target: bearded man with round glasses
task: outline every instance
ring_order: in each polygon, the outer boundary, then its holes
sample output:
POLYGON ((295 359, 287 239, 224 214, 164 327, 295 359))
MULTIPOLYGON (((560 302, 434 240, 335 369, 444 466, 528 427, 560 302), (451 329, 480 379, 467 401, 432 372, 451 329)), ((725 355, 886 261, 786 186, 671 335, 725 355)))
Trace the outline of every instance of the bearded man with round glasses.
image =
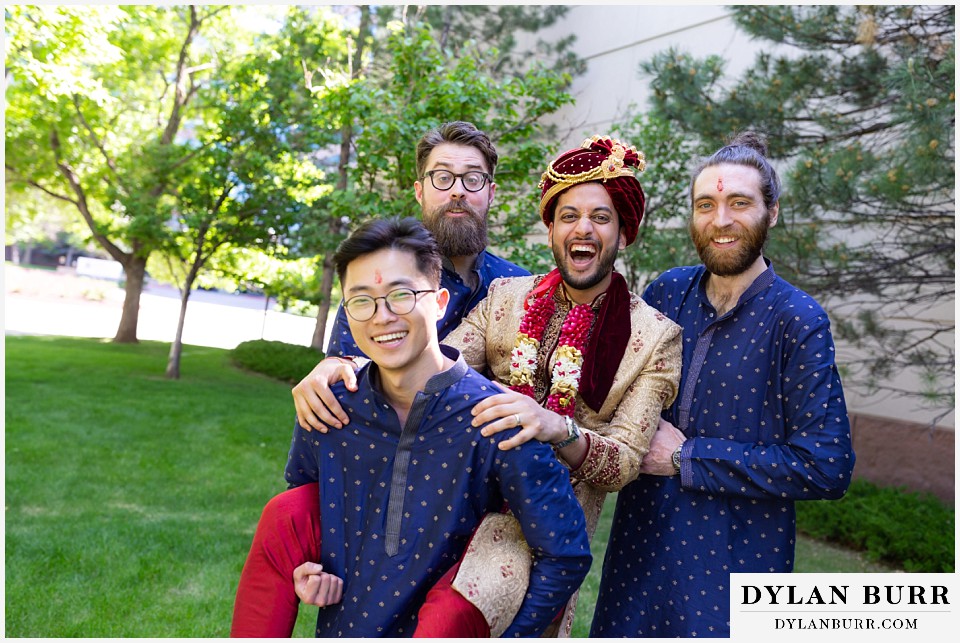
MULTIPOLYGON (((437 241, 442 257, 441 286, 450 292, 450 301, 445 315, 438 323, 438 336, 441 341, 486 296, 489 285, 495 278, 530 275, 528 271, 487 251, 488 235, 487 216, 496 192, 494 176, 498 159, 497 151, 486 134, 469 122, 451 121, 427 132, 419 141, 416 150, 417 180, 414 184, 415 197, 421 206, 423 223, 437 241)), ((327 348, 326 355, 344 357, 364 356, 351 335, 346 314, 342 306, 338 311, 327 348)), ((295 395, 297 414, 302 425, 320 428, 319 423, 306 405, 295 395)), ((294 388, 305 398, 314 398, 308 376, 294 388)))

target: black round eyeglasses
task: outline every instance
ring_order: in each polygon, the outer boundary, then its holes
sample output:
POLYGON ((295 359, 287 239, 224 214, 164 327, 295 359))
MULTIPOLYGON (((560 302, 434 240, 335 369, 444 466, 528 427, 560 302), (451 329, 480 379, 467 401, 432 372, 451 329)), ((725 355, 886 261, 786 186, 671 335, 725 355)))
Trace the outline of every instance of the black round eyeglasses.
POLYGON ((436 292, 436 290, 415 290, 407 288, 397 288, 380 297, 372 297, 368 295, 357 295, 345 301, 343 305, 348 315, 356 321, 364 322, 373 318, 376 313, 379 300, 383 299, 388 310, 395 315, 407 315, 414 309, 420 294, 436 292))
POLYGON ((446 170, 432 170, 424 173, 424 177, 429 177, 434 188, 441 191, 445 191, 452 188, 457 178, 460 178, 464 189, 470 192, 477 192, 481 190, 492 177, 487 173, 479 171, 469 171, 461 174, 457 174, 446 170))

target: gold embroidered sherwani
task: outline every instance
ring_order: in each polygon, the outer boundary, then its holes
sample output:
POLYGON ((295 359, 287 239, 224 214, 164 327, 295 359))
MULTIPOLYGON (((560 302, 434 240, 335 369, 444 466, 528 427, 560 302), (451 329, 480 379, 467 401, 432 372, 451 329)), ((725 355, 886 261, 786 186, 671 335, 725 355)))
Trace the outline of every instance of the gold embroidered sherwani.
MULTIPOLYGON (((632 292, 629 305, 631 332, 630 339, 607 396, 600 409, 592 410, 577 394, 575 419, 589 443, 587 455, 577 469, 571 469, 571 481, 586 516, 588 536, 593 537, 606 494, 618 490, 636 478, 641 461, 657 428, 662 409, 672 403, 677 393, 681 367, 681 328, 632 292)), ((487 295, 443 341, 460 350, 468 365, 482 372, 489 369, 494 379, 502 383, 509 382, 511 354, 525 310, 523 304, 530 290, 541 280, 542 276, 497 279, 491 284, 487 295)), ((576 593, 568 603, 559 631, 559 636, 570 636, 577 597, 576 593)), ((555 346, 558 332, 555 321, 552 338, 550 328, 544 334, 544 346, 555 346)), ((549 382, 537 381, 535 387, 538 395, 549 388, 549 382)), ((498 603, 497 588, 492 586, 490 592, 489 603, 498 603)), ((558 298, 558 310, 569 311, 569 304, 558 298)), ((548 359, 540 361, 542 367, 550 364, 548 359)))

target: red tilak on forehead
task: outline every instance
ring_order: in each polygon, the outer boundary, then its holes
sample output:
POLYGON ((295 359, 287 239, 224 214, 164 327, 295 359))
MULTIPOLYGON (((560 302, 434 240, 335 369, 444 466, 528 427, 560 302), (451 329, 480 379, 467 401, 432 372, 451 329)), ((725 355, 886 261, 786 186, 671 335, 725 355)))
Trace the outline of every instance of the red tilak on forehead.
POLYGON ((723 184, 722 177, 719 177, 717 183, 717 188, 719 192, 723 192, 723 184))
POLYGON ((377 284, 381 284, 383 280, 380 272, 377 268, 377 270, 375 270, 375 283, 377 284))

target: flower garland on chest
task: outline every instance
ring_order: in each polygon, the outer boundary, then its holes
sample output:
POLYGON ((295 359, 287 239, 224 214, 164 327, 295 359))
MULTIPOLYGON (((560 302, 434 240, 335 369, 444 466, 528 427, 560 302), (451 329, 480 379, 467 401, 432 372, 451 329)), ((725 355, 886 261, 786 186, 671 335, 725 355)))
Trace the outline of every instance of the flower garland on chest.
MULTIPOLYGON (((575 401, 582 372, 583 352, 589 338, 594 312, 590 304, 578 304, 571 309, 564 320, 551 367, 551 380, 546 408, 561 415, 574 417, 575 401)), ((533 382, 537 363, 537 355, 547 326, 556 309, 554 294, 557 284, 538 296, 535 289, 532 300, 525 301, 526 312, 521 321, 517 338, 511 354, 511 367, 509 388, 535 399, 533 382)))

